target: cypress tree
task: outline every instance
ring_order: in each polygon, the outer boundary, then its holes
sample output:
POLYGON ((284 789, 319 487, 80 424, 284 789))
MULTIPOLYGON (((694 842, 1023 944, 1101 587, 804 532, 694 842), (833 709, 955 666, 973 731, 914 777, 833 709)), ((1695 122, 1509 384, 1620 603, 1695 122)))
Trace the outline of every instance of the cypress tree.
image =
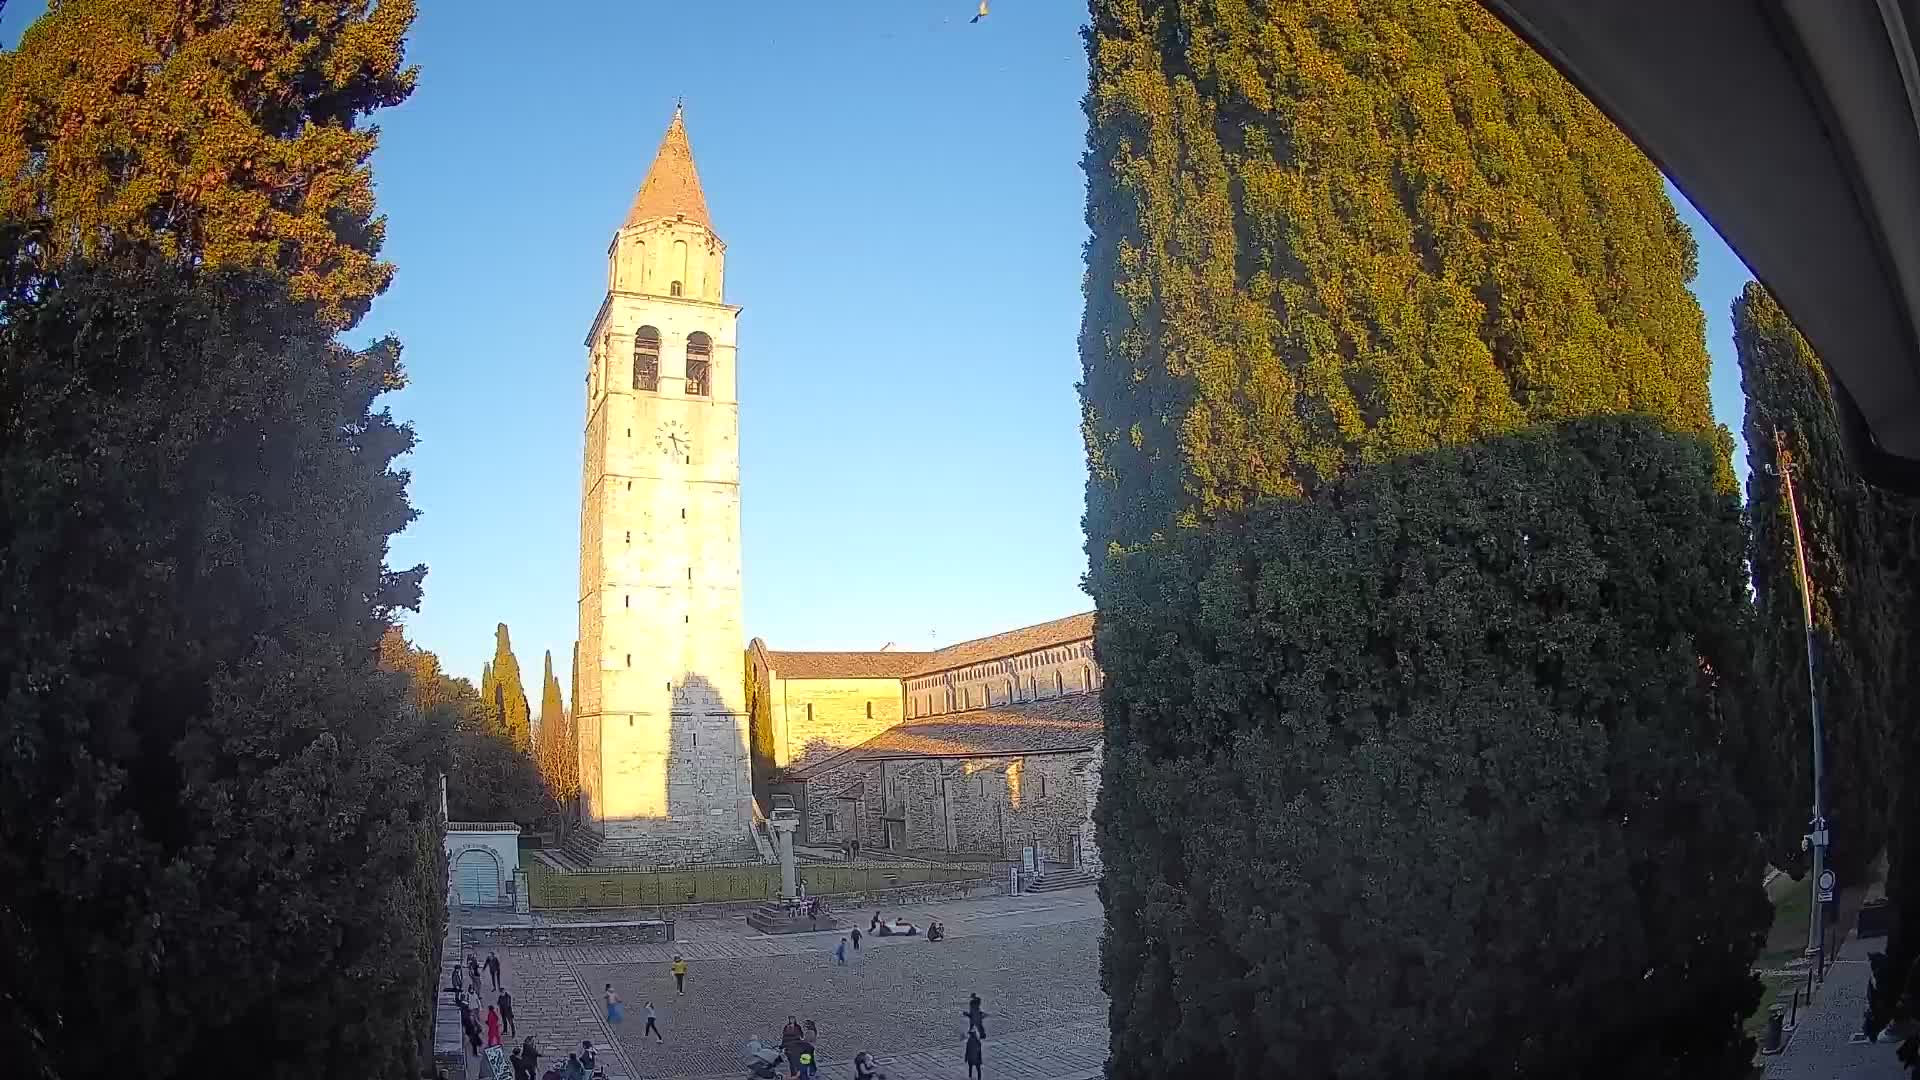
POLYGON ((549 795, 563 812, 567 802, 572 796, 567 758, 571 747, 571 738, 557 680, 554 675, 551 654, 548 650, 544 658, 543 690, 539 729, 536 736, 537 746, 536 759, 549 795))
POLYGON ((1750 281, 1731 307, 1746 410, 1744 429, 1749 461, 1750 554, 1761 656, 1759 700, 1771 708, 1767 727, 1781 771, 1767 816, 1779 866, 1804 865, 1798 844, 1808 825, 1811 764, 1806 638, 1792 527, 1775 453, 1777 439, 1789 453, 1812 596, 1827 768, 1825 790, 1833 842, 1828 863, 1844 882, 1859 883, 1884 844, 1891 800, 1894 679, 1899 631, 1882 565, 1878 500, 1846 458, 1827 372, 1804 339, 1763 287, 1750 281))
POLYGON ((1299 495, 1359 465, 1509 431, 1529 422, 1638 410, 1732 447, 1710 416, 1703 314, 1688 289, 1698 254, 1651 164, 1564 79, 1472 5, 1422 0, 1331 6, 1093 0, 1091 28, 1087 310, 1082 332, 1084 426, 1091 465, 1086 524, 1094 552, 1244 508, 1259 495, 1299 495))
POLYGON ((517 659, 512 651, 508 628, 503 622, 496 626, 496 650, 492 660, 483 670, 481 693, 483 704, 494 730, 522 753, 531 751, 530 726, 530 706, 524 691, 517 659))
POLYGON ((393 277, 393 265, 379 260, 386 220, 376 213, 370 166, 379 128, 362 122, 375 109, 404 102, 415 86, 416 70, 404 66, 404 36, 415 16, 414 0, 302 0, 297 4, 182 5, 176 0, 62 0, 26 29, 17 51, 0 56, 0 213, 21 220, 45 217, 54 223, 34 252, 50 268, 72 255, 95 256, 108 242, 141 241, 195 266, 266 270, 287 278, 294 299, 313 306, 325 325, 338 329, 355 324, 393 277))
POLYGON ((1111 1002, 1112 1075, 1739 1075, 1747 1056, 1738 1023, 1758 997, 1748 966, 1766 921, 1751 807, 1739 790, 1757 776, 1744 702, 1746 607, 1728 436, 1710 417, 1703 315, 1688 289, 1697 254, 1653 167, 1562 78, 1475 6, 1428 0, 1331 5, 1092 0, 1087 273, 1081 394, 1089 465, 1087 532, 1109 727, 1098 821, 1106 866, 1102 980, 1111 1002), (1654 789, 1670 796, 1624 825, 1618 814, 1654 789), (1541 888, 1547 866, 1584 888, 1541 888))
POLYGON ((388 540, 413 517, 395 461, 412 447, 412 434, 372 403, 401 377, 397 341, 350 351, 286 296, 283 283, 246 274, 196 273, 157 263, 68 267, 49 278, 0 241, 0 503, 0 588, 11 604, 0 630, 0 942, 0 1039, 8 1048, 8 1076, 104 1076, 128 1067, 159 1077, 214 1072, 242 1045, 254 1070, 274 1076, 415 1075, 430 1059, 432 996, 444 909, 437 785, 445 744, 376 665, 392 612, 416 605, 423 568, 387 569, 388 540))

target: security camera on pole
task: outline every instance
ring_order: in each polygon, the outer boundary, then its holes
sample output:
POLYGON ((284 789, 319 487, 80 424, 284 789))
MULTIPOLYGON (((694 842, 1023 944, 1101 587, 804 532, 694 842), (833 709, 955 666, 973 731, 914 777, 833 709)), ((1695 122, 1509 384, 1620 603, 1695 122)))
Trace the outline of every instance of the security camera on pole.
POLYGON ((1811 885, 1814 892, 1807 954, 1813 958, 1816 977, 1823 980, 1825 905, 1833 901, 1835 877, 1825 866, 1829 837, 1823 802, 1824 757, 1822 715, 1817 679, 1817 638, 1814 625, 1810 583, 1792 479, 1793 465, 1782 433, 1775 429, 1777 472, 1781 480, 1793 532, 1798 577, 1803 607, 1803 623, 1806 642, 1812 741, 1812 809, 1809 833, 1803 837, 1803 849, 1811 853, 1811 885))

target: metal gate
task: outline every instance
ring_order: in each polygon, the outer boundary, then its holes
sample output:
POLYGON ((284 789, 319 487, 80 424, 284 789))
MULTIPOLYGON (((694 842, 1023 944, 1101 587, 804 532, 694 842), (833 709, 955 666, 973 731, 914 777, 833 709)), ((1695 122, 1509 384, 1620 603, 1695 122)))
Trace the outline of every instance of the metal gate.
POLYGON ((493 853, 484 849, 471 849, 458 856, 455 873, 458 902, 464 906, 493 906, 499 904, 500 884, 500 866, 493 853))

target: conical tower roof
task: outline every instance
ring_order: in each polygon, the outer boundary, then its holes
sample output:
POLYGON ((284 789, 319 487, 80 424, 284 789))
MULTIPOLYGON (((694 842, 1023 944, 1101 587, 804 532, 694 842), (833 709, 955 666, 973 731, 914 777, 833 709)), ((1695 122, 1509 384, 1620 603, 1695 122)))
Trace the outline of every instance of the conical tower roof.
POLYGON ((677 107, 647 175, 634 200, 623 227, 630 227, 644 221, 682 217, 712 231, 713 228, 695 166, 680 107, 677 107))

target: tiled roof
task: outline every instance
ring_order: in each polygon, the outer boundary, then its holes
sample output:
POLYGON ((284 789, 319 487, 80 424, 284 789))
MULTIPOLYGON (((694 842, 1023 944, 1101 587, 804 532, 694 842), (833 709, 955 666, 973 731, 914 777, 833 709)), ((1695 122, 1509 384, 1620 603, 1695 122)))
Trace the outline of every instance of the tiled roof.
POLYGON ((781 651, 768 650, 766 655, 776 677, 784 679, 900 679, 915 671, 929 654, 922 652, 877 651, 855 652, 840 651, 835 652, 781 651))
POLYGON ((944 671, 1087 639, 1093 635, 1094 612, 1086 612, 1040 624, 960 643, 926 654, 922 665, 908 674, 921 675, 944 671))
POLYGON ((789 778, 799 780, 857 761, 920 757, 970 757, 1069 751, 1089 749, 1103 736, 1099 694, 1079 693, 1056 698, 931 716, 899 724, 848 750, 787 773, 789 778))
POLYGON ((630 227, 644 221, 682 216, 711 230, 712 225, 693 159, 680 109, 677 108, 646 177, 633 202, 623 227, 630 227))

